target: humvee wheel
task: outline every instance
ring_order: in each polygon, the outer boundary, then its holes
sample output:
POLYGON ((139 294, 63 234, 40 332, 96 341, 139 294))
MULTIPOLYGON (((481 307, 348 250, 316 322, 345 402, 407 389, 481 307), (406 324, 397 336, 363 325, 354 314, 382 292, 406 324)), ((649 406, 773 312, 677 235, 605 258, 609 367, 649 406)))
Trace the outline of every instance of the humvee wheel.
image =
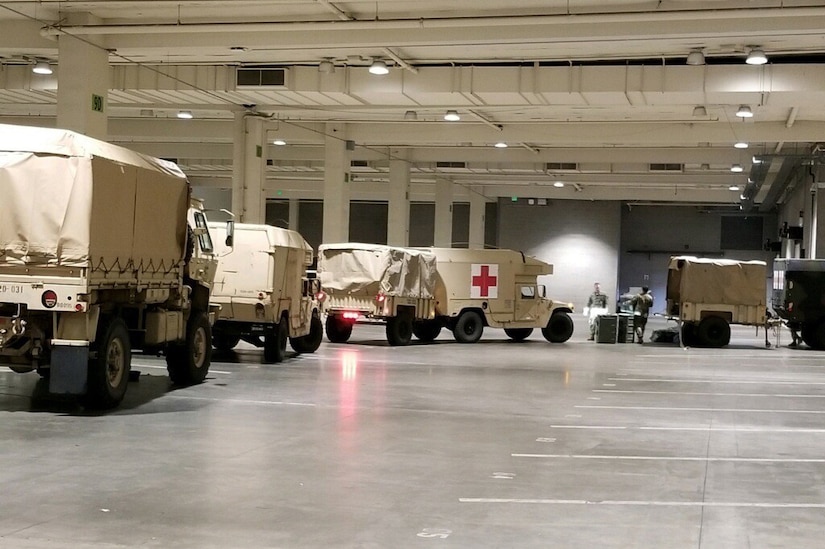
POLYGON ((320 346, 323 336, 323 325, 317 314, 313 314, 310 325, 310 331, 307 335, 296 338, 290 338, 290 344, 295 352, 300 354, 305 353, 314 353, 320 346))
POLYGON ((440 333, 442 328, 442 323, 438 320, 423 320, 414 322, 412 329, 413 333, 417 339, 423 342, 430 342, 436 339, 440 333))
POLYGON ((286 348, 288 337, 288 332, 287 319, 283 316, 275 327, 273 331, 267 333, 264 337, 264 361, 268 363, 278 363, 284 360, 286 353, 286 348))
POLYGON ((386 326, 386 334, 388 342, 393 346, 405 346, 410 343, 412 335, 412 320, 407 314, 400 314, 397 316, 388 318, 386 326))
POLYGON ((329 315, 326 320, 326 335, 330 342, 335 343, 346 343, 349 339, 351 335, 353 327, 354 325, 334 315, 329 315))
POLYGON ((723 318, 716 316, 708 316, 701 321, 696 330, 696 336, 699 343, 703 346, 717 348, 727 345, 730 341, 730 337, 731 331, 728 322, 723 318))
POLYGON ((236 347, 240 340, 240 335, 236 334, 225 334, 220 332, 213 335, 213 347, 221 351, 229 351, 236 347))
POLYGON ((509 338, 515 342, 520 342, 524 340, 532 334, 533 330, 532 328, 505 328, 504 331, 509 338))
POLYGON ((574 328, 573 322, 568 313, 564 312, 558 312, 551 315, 546 327, 542 329, 542 334, 547 341, 554 343, 562 343, 566 341, 572 336, 574 328))
POLYGON ((481 316, 475 311, 465 311, 459 317, 455 324, 453 331, 454 339, 461 343, 475 343, 481 338, 483 331, 483 321, 481 316))

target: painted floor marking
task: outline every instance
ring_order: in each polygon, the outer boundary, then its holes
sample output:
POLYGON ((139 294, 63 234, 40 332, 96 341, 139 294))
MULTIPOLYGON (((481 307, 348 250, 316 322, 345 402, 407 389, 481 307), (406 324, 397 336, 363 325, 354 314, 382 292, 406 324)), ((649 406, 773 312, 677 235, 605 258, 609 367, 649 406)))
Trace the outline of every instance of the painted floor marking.
POLYGON ((680 426, 635 426, 631 427, 619 426, 579 425, 550 425, 550 428, 557 429, 579 429, 602 430, 626 430, 677 431, 720 432, 755 433, 825 433, 825 428, 820 429, 812 428, 781 428, 759 427, 722 427, 718 426, 714 427, 708 426, 704 427, 700 426, 696 427, 680 426))
POLYGON ((609 378, 610 380, 617 381, 652 382, 675 383, 707 383, 730 384, 749 384, 772 385, 805 385, 820 386, 825 385, 825 381, 821 382, 812 382, 785 380, 766 380, 740 379, 721 379, 709 378, 705 379, 699 378, 692 379, 686 378, 609 378))
MULTIPOLYGON (((157 369, 160 370, 167 371, 167 366, 160 366, 151 364, 141 363, 139 362, 137 363, 133 361, 131 365, 141 368, 157 369)), ((216 374, 231 375, 233 372, 219 370, 215 370, 210 368, 209 374, 216 374)))
MULTIPOLYGON (((603 393, 632 394, 669 395, 713 396, 730 396, 753 397, 801 398, 825 398, 825 394, 782 394, 760 393, 735 393, 713 392, 662 391, 626 390, 600 389, 593 389, 592 392, 603 393)), ((589 400, 594 397, 588 397, 589 400)))
POLYGON ((790 414, 825 414, 825 410, 800 410, 778 409, 758 409, 732 408, 670 407, 622 406, 592 405, 575 405, 576 408, 597 409, 632 410, 676 411, 717 412, 765 413, 790 414))
POLYGON ((274 401, 260 400, 244 399, 218 398, 202 397, 174 394, 172 395, 165 395, 165 397, 178 398, 183 399, 208 401, 217 402, 224 402, 246 404, 280 405, 297 406, 314 407, 318 406, 314 403, 307 403, 283 401, 274 401))
POLYGON ((825 458, 750 458, 728 457, 654 456, 624 455, 595 455, 555 454, 544 454, 512 453, 510 457, 519 458, 560 459, 610 460, 649 461, 717 462, 756 463, 825 463, 825 458))
POLYGON ((554 499, 506 498, 459 498, 459 503, 519 504, 581 505, 628 506, 688 507, 719 507, 730 508, 734 507, 753 508, 825 509, 825 503, 776 503, 754 502, 712 502, 648 501, 618 500, 576 500, 554 499))

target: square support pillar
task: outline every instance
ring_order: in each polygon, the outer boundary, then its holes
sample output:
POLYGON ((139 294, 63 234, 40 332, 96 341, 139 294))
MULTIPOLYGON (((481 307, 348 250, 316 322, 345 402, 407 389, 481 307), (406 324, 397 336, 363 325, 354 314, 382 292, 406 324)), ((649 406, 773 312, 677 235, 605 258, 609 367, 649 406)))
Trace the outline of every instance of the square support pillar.
POLYGON ((393 151, 389 166, 389 185, 387 241, 388 245, 405 247, 409 245, 409 220, 410 202, 409 198, 410 178, 410 166, 407 160, 405 151, 393 151))

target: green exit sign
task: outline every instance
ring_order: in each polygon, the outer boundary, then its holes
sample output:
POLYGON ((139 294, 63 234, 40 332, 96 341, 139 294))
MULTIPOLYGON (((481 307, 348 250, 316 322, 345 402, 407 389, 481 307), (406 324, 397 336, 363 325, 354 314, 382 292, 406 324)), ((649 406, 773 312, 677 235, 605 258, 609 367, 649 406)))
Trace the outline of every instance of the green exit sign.
POLYGON ((92 94, 92 101, 91 108, 92 106, 92 111, 97 112, 104 112, 104 99, 101 95, 92 94))

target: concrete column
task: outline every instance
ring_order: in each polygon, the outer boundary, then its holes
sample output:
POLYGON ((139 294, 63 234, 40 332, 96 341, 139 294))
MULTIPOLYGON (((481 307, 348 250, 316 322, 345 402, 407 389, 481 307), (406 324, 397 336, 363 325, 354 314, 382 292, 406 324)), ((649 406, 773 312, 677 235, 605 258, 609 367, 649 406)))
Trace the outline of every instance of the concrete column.
POLYGON ((809 200, 811 200, 811 217, 810 222, 811 228, 808 257, 815 259, 821 259, 825 258, 825 222, 820 223, 819 218, 825 219, 825 168, 821 167, 816 169, 814 181, 811 187, 811 194, 809 200))
POLYGON ((484 249, 485 223, 485 215, 486 199, 480 189, 470 188, 469 234, 469 249, 484 249))
MULTIPOLYGON (((108 106, 107 101, 110 84, 110 70, 107 50, 93 45, 95 37, 84 37, 85 42, 68 35, 60 35, 58 39, 59 56, 57 102, 57 127, 68 129, 96 138, 104 140, 108 139, 107 114, 108 106)), ((70 25, 100 24, 100 20, 88 14, 78 14, 65 21, 70 25)))
POLYGON ((240 222, 244 207, 244 188, 246 148, 246 130, 245 113, 239 113, 234 114, 233 135, 233 150, 232 183, 231 210, 236 215, 236 220, 240 222))
POLYGON ((240 220, 245 223, 252 223, 261 224, 265 223, 265 209, 266 203, 264 191, 264 185, 266 166, 266 150, 267 152, 265 121, 257 117, 246 117, 246 136, 243 185, 243 212, 240 220))
POLYGON ((299 215, 300 203, 299 199, 295 198, 289 198, 289 210, 288 227, 290 230, 299 231, 299 215))
POLYGON ((344 125, 338 124, 327 124, 325 130, 326 134, 325 143, 325 159, 323 224, 322 243, 348 242, 349 238, 350 188, 350 155, 346 145, 346 129, 344 125))
POLYGON ((439 247, 452 247, 452 211, 453 189, 453 183, 448 180, 437 178, 435 188, 435 199, 434 246, 439 247))
POLYGON ((405 247, 409 245, 409 220, 410 202, 409 198, 410 178, 410 166, 406 158, 406 151, 393 151, 393 156, 390 160, 389 167, 389 185, 388 218, 387 241, 388 245, 405 247))

